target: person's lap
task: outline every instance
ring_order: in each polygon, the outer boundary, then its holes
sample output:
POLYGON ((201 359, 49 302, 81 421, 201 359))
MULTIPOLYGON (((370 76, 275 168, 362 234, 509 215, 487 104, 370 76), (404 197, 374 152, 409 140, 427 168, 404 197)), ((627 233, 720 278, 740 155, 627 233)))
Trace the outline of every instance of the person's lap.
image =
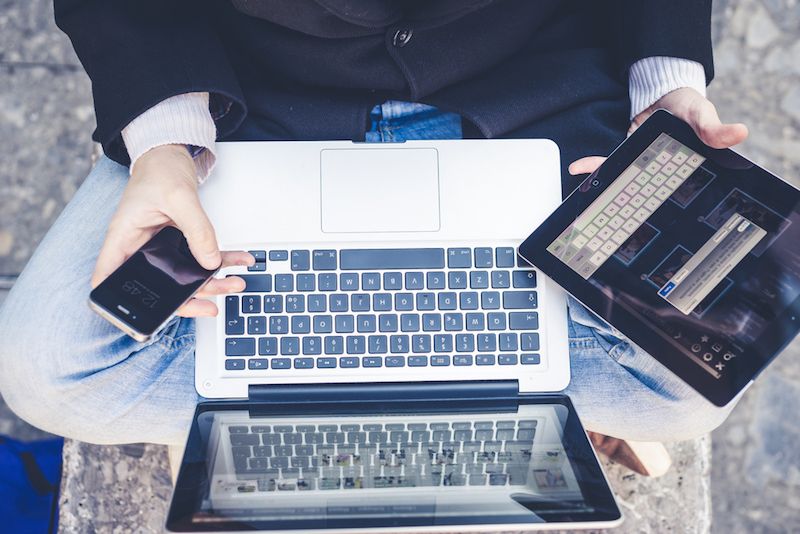
MULTIPOLYGON (((195 405, 200 399, 194 388, 194 321, 176 318, 148 344, 136 343, 90 311, 86 304, 91 273, 109 221, 126 185, 129 170, 103 157, 46 236, 0 309, 0 390, 11 408, 33 424, 55 433, 97 443, 149 442, 179 444, 184 441, 195 405)), ((571 382, 567 390, 587 428, 606 434, 633 439, 678 439, 698 435, 718 425, 728 413, 711 405, 647 355, 616 338, 579 306, 572 304, 570 326, 571 382)), ((371 141, 461 137, 461 124, 457 116, 416 109, 419 118, 403 117, 403 108, 383 110, 396 116, 379 118, 371 141)), ((549 137, 540 128, 532 127, 526 136, 549 137)), ((611 140, 608 131, 591 144, 611 140)), ((561 153, 578 153, 572 145, 561 153)), ((580 143, 566 136, 559 142, 580 143)))

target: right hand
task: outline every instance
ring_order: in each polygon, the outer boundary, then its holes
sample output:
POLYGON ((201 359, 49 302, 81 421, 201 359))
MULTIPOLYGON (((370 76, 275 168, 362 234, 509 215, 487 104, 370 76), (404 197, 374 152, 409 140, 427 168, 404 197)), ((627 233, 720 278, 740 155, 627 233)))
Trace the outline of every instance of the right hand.
MULTIPOLYGON (((255 261, 250 254, 242 251, 220 252, 214 230, 199 201, 195 163, 183 145, 163 145, 149 150, 137 160, 116 212, 111 221, 95 267, 91 282, 93 288, 97 286, 164 226, 173 225, 183 232, 193 255, 202 266, 207 269, 236 265, 252 265, 255 261)), ((177 314, 184 317, 215 316, 218 310, 215 304, 201 298, 215 295, 239 292, 245 288, 244 279, 235 276, 222 279, 212 279, 199 291, 197 295, 178 310, 177 314)))

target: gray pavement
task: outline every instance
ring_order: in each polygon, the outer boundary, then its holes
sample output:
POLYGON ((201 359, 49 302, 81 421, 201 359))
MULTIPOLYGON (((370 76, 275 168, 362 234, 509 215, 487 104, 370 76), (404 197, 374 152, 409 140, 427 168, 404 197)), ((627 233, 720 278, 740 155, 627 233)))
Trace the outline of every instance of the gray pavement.
MULTIPOLYGON (((94 125, 89 80, 83 72, 65 36, 53 25, 51 0, 0 0, 0 233, 0 275, 19 273, 46 231, 89 170, 93 145, 89 137, 94 125)), ((752 134, 739 150, 796 184, 800 184, 800 2, 796 0, 727 0, 714 4, 714 35, 717 76, 709 92, 724 120, 746 122, 752 134)), ((800 397, 800 342, 795 342, 746 394, 727 422, 712 434, 713 458, 710 475, 713 507, 712 533, 786 532, 797 530, 800 511, 800 422, 795 407, 800 397)), ((704 499, 702 464, 680 465, 667 480, 642 482, 612 466, 610 477, 631 521, 626 531, 704 531, 703 525, 683 524, 664 512, 688 507, 686 499, 704 499), (641 495, 656 496, 657 500, 638 500, 641 495), (683 475, 696 477, 684 484, 683 475)), ((15 418, 0 400, 0 433, 33 440, 46 435, 15 418)), ((144 489, 135 502, 157 509, 166 489, 162 475, 142 482, 144 489)), ((130 473, 112 470, 97 461, 100 449, 85 448, 98 456, 84 465, 96 480, 130 480, 130 473)), ((702 441, 670 446, 681 463, 704 457, 702 441)), ((109 450, 106 455, 114 458, 137 457, 135 448, 109 450)), ((150 455, 163 464, 164 452, 148 448, 142 461, 150 465, 150 455)), ((104 530, 110 523, 82 523, 93 530, 104 530)), ((121 518, 119 509, 107 508, 110 515, 95 519, 121 518)), ((158 530, 157 523, 148 523, 142 530, 158 530)), ((120 496, 109 494, 109 502, 119 502, 120 496)), ((709 505, 704 501, 695 507, 699 510, 709 505)), ((6 294, 0 288, 0 305, 6 294)))

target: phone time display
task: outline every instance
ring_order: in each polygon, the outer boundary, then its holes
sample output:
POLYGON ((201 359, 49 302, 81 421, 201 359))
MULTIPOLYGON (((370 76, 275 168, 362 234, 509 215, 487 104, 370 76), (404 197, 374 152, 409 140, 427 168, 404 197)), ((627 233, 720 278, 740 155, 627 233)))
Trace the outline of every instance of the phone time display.
POLYGON ((141 306, 153 310, 158 303, 160 298, 159 295, 148 288, 137 280, 126 280, 122 285, 122 291, 135 298, 141 306))

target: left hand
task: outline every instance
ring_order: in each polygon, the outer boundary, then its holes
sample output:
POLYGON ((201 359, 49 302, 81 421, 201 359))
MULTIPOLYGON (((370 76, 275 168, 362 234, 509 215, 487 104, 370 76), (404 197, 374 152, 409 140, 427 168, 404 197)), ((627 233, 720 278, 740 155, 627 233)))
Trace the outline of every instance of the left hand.
MULTIPOLYGON (((694 89, 688 88, 679 88, 668 93, 634 118, 628 132, 629 136, 656 110, 662 108, 667 110, 690 125, 698 136, 705 144, 714 148, 728 148, 744 141, 748 135, 748 128, 742 123, 726 124, 722 123, 713 104, 694 89)), ((596 156, 588 156, 580 159, 570 164, 569 171, 572 175, 584 174, 593 172, 605 161, 606 157, 596 156)))

